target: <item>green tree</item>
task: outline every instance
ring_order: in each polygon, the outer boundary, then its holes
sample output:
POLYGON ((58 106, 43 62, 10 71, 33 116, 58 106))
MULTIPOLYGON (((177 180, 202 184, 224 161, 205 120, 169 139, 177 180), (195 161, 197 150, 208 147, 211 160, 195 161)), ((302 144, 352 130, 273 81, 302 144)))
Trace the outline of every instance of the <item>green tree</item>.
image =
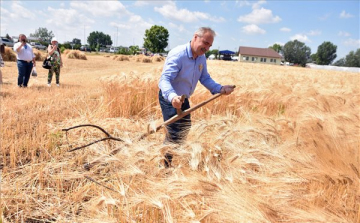
POLYGON ((129 51, 131 55, 135 55, 136 53, 140 51, 140 50, 139 46, 135 45, 137 46, 131 46, 129 47, 129 51))
POLYGON ((60 47, 60 52, 63 53, 66 48, 63 46, 60 47))
POLYGON ((129 51, 128 49, 124 47, 119 47, 121 48, 117 51, 119 52, 116 52, 116 54, 129 55, 131 55, 130 49, 129 51))
POLYGON ((207 58, 212 54, 214 54, 216 57, 217 59, 219 50, 217 49, 212 49, 214 50, 210 50, 205 53, 205 55, 207 58))
POLYGON ((297 40, 293 40, 295 41, 290 41, 285 44, 283 48, 283 52, 285 60, 286 61, 296 64, 300 64, 301 66, 305 67, 307 61, 310 57, 311 53, 311 49, 303 43, 297 40))
POLYGON ((81 46, 81 40, 76 38, 75 37, 72 41, 72 43, 76 44, 80 44, 81 46))
POLYGON ((161 26, 153 25, 149 30, 145 30, 144 47, 148 49, 154 53, 159 53, 164 52, 164 49, 168 46, 168 42, 169 34, 167 29, 161 26))
POLYGON ((76 38, 74 38, 70 44, 71 46, 72 47, 68 49, 74 49, 77 50, 75 49, 79 50, 81 46, 81 40, 76 38))
POLYGON ((345 58, 342 58, 338 60, 332 65, 337 66, 343 66, 341 67, 345 66, 345 58))
POLYGON ((94 50, 98 45, 98 43, 100 47, 101 46, 112 45, 112 41, 110 36, 101 32, 95 31, 90 33, 87 39, 87 41, 92 49, 94 50))
POLYGON ((30 37, 34 37, 39 38, 40 41, 39 42, 44 45, 45 45, 49 44, 51 40, 54 36, 54 35, 52 31, 48 31, 47 28, 41 28, 41 27, 35 31, 36 32, 32 34, 31 32, 30 37))
POLYGON ((66 42, 62 44, 59 44, 59 47, 64 47, 66 49, 72 49, 71 44, 68 42, 66 42))
POLYGON ((279 44, 275 44, 277 43, 273 44, 273 46, 268 47, 270 48, 277 52, 278 53, 282 53, 282 46, 279 44))
POLYGON ((337 46, 333 44, 330 42, 323 42, 318 48, 316 55, 316 63, 320 65, 328 65, 332 63, 337 56, 336 54, 337 46))
POLYGON ((357 52, 352 51, 346 56, 345 61, 345 66, 350 67, 360 67, 360 48, 355 51, 357 52))
POLYGON ((344 58, 342 58, 337 61, 332 65, 336 66, 340 66, 353 67, 360 67, 360 48, 355 51, 357 52, 352 51, 344 58))
POLYGON ((316 63, 317 57, 317 55, 315 54, 311 54, 311 56, 310 57, 312 62, 315 63, 316 63))

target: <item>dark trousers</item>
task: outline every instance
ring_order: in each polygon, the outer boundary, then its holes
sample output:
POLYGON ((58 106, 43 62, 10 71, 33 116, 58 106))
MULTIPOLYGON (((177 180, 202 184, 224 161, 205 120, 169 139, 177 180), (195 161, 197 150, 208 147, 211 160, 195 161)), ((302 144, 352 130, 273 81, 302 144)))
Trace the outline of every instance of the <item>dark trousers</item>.
POLYGON ((53 74, 54 72, 55 74, 56 80, 56 84, 59 84, 60 72, 60 65, 58 66, 52 66, 50 70, 49 68, 48 75, 48 84, 50 84, 52 80, 53 74))
POLYGON ((27 87, 30 77, 33 66, 33 64, 32 62, 28 62, 20 60, 17 61, 18 71, 18 86, 21 87, 27 87))
MULTIPOLYGON (((173 123, 166 126, 167 132, 165 140, 166 141, 173 143, 179 143, 183 142, 186 138, 190 129, 191 125, 191 118, 190 114, 173 123)), ((177 114, 176 108, 174 108, 170 102, 169 102, 164 98, 163 98, 161 90, 159 92, 159 100, 161 108, 164 121, 166 121, 177 114)), ((190 108, 189 100, 186 98, 183 104, 181 109, 184 111, 190 108)))

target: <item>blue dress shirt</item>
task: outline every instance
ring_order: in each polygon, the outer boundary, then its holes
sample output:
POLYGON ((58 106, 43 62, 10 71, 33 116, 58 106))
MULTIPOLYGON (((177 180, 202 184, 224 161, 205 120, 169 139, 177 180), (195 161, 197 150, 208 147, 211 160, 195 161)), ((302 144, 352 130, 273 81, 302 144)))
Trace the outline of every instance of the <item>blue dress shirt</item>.
POLYGON ((222 86, 214 81, 210 76, 207 70, 206 59, 205 55, 199 56, 194 60, 191 49, 190 42, 184 45, 181 45, 173 49, 169 52, 163 68, 162 74, 158 85, 162 92, 163 97, 170 102, 175 96, 186 95, 188 99, 193 93, 199 80, 201 84, 205 86, 212 94, 220 93, 222 86))

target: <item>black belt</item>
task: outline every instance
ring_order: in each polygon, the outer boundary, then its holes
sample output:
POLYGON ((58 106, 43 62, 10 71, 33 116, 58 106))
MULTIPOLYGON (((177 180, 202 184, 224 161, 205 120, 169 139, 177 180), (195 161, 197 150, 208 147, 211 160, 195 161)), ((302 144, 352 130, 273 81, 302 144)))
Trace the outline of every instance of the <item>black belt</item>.
POLYGON ((34 61, 30 60, 31 61, 23 60, 19 60, 18 61, 26 62, 29 63, 34 61))

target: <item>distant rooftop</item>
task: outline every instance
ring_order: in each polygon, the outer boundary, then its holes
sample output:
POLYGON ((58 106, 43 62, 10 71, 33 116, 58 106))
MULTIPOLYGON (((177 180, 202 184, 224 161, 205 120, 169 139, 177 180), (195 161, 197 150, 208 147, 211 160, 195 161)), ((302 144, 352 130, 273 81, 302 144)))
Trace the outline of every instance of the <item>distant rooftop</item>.
POLYGON ((275 58, 281 58, 283 57, 274 50, 270 48, 262 48, 248 47, 240 46, 239 50, 239 54, 243 55, 256 56, 270 57, 275 58))

